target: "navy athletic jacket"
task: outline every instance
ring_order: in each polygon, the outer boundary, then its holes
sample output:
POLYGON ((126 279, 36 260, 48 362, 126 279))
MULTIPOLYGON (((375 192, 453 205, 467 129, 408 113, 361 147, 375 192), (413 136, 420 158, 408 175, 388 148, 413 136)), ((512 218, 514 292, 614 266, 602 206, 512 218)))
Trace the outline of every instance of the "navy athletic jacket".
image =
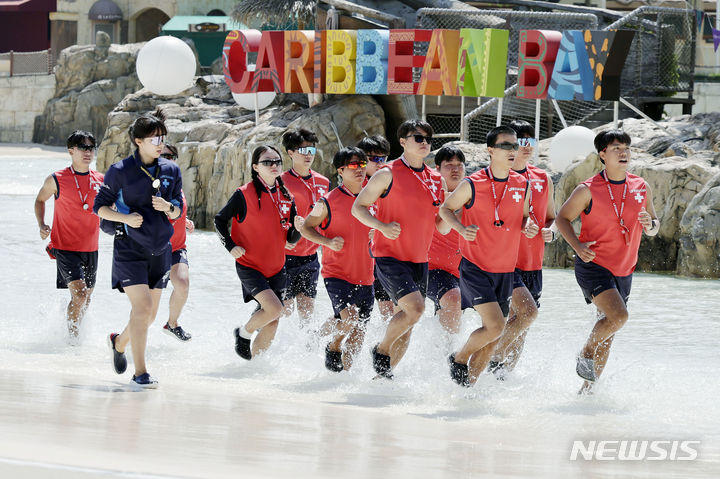
POLYGON ((134 154, 121 161, 111 165, 105 175, 104 182, 94 202, 93 210, 96 214, 101 207, 115 205, 118 212, 125 214, 136 212, 142 215, 144 223, 138 228, 133 228, 123 224, 127 235, 146 249, 152 254, 159 254, 167 248, 174 230, 166 214, 153 208, 151 199, 153 195, 161 196, 181 210, 183 206, 182 189, 182 181, 179 167, 173 162, 160 157, 154 165, 143 167, 137 149, 134 154), (160 180, 159 190, 155 190, 152 185, 155 178, 160 180))

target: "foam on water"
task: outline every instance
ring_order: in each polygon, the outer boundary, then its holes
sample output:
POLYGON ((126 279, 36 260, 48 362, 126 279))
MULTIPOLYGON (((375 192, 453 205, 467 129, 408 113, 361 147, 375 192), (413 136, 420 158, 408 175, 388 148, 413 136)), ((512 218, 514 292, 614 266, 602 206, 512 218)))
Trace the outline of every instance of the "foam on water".
MULTIPOLYGON (((594 307, 586 306, 571 270, 545 270, 541 312, 528 336, 523 357, 515 372, 504 382, 496 381, 492 375, 484 375, 471 390, 460 388, 450 381, 446 357, 480 323, 473 311, 465 312, 463 329, 458 338, 446 339, 436 319, 426 314, 415 330, 408 353, 397 369, 395 381, 374 380, 369 350, 380 338, 385 328, 378 316, 372 317, 363 350, 350 373, 334 374, 323 369, 323 346, 308 333, 332 313, 325 289, 320 285, 313 325, 300 330, 296 314, 282 319, 276 340, 267 354, 248 363, 235 355, 232 329, 246 321, 255 304, 244 304, 232 260, 213 233, 200 231, 188 236, 191 291, 179 323, 194 336, 191 342, 183 345, 159 331, 167 318, 169 291, 165 292, 156 323, 151 327, 147 354, 149 369, 165 388, 185 384, 295 400, 379 409, 390 414, 407 414, 450 421, 476 421, 482 425, 507 425, 554 433, 570 423, 580 438, 602 427, 617 437, 700 439, 716 445, 705 452, 717 458, 720 418, 717 341, 720 337, 718 281, 683 279, 665 275, 635 274, 629 309, 631 319, 617 335, 604 377, 592 397, 577 397, 581 382, 575 374, 575 356, 585 341, 595 317, 594 307)), ((6 369, 70 372, 95 377, 100 382, 126 382, 130 377, 114 375, 105 341, 108 334, 125 327, 130 307, 126 297, 110 289, 111 237, 101 234, 98 281, 82 330, 80 346, 68 347, 64 316, 69 294, 55 289, 55 264, 44 254, 33 213, 34 195, 47 175, 67 164, 59 160, 3 159, 0 182, 0 249, 3 253, 0 289, 3 301, 0 360, 6 369)), ((47 216, 49 222, 52 212, 50 200, 47 216)))

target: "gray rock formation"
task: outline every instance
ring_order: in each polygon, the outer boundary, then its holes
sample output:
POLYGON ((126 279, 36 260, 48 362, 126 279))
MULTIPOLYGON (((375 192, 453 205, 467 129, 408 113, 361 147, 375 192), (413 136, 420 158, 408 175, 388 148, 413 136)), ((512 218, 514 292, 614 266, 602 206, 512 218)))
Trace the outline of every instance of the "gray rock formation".
POLYGON ((679 225, 679 240, 680 248, 677 272, 683 275, 709 277, 720 277, 720 174, 717 174, 708 181, 700 192, 689 203, 679 225))
POLYGON ((107 115, 126 95, 135 91, 142 87, 135 72, 135 63, 137 54, 144 43, 120 45, 109 43, 109 37, 103 32, 99 32, 96 45, 71 46, 61 52, 55 72, 57 87, 55 97, 47 103, 44 113, 36 118, 33 137, 34 142, 57 145, 64 145, 66 139, 74 130, 81 129, 92 132, 97 138, 101 138, 107 126, 107 115))
POLYGON ((98 152, 97 167, 103 172, 114 162, 122 159, 132 152, 127 132, 128 125, 140 114, 151 111, 160 106, 167 116, 168 142, 178 147, 185 194, 189 205, 189 215, 199 227, 211 228, 213 217, 225 203, 235 189, 248 181, 250 155, 256 146, 266 143, 274 144, 283 154, 286 169, 291 165, 281 146, 281 136, 288 129, 302 127, 313 130, 319 138, 317 156, 312 168, 336 181, 336 173, 331 160, 340 147, 332 125, 336 127, 341 145, 353 145, 366 134, 385 134, 384 114, 377 102, 370 96, 335 96, 312 108, 307 109, 293 102, 287 102, 282 106, 271 106, 261 112, 259 125, 254 125, 255 114, 236 105, 222 77, 218 76, 199 77, 194 87, 175 97, 156 97, 144 89, 126 97, 108 116, 108 127, 98 152))

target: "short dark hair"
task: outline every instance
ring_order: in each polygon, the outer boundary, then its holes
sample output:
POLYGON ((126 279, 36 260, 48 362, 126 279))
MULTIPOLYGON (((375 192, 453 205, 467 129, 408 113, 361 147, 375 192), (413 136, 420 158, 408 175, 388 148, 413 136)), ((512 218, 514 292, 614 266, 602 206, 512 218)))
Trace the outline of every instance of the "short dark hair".
POLYGON ((133 144, 135 139, 143 139, 152 136, 155 132, 159 132, 162 135, 167 135, 167 129, 164 123, 166 119, 164 112, 158 107, 154 112, 144 114, 137 118, 128 128, 128 132, 130 139, 133 144))
POLYGON ((411 132, 420 129, 426 132, 427 135, 432 136, 434 132, 432 126, 427 122, 423 120, 419 119, 411 119, 403 122, 399 127, 397 131, 397 135, 398 139, 404 138, 411 132))
POLYGON ((352 157, 358 157, 358 159, 367 161, 367 157, 364 151, 357 147, 344 147, 335 154, 333 160, 333 166, 336 168, 340 168, 345 166, 352 161, 352 157))
POLYGON ((516 132, 517 137, 527 136, 533 138, 535 137, 535 130, 533 125, 526 121, 522 120, 512 120, 508 126, 516 132))
POLYGON ((508 126, 499 126, 492 129, 487 133, 486 140, 488 147, 494 147, 496 143, 497 137, 501 134, 506 134, 510 135, 517 136, 516 131, 508 126))
POLYGON ((380 135, 375 135, 369 136, 363 138, 358 142, 356 146, 367 154, 374 153, 378 153, 389 154, 391 149, 390 145, 388 141, 384 136, 380 135))
POLYGON ((96 140, 92 133, 86 131, 80 130, 76 130, 68 137, 66 143, 68 149, 84 144, 85 140, 89 140, 95 148, 97 145, 96 140))
POLYGON ((318 138, 314 132, 301 128, 299 129, 289 130, 282 135, 282 143, 286 151, 293 150, 297 150, 303 142, 307 142, 317 144, 318 142, 318 138))
POLYGON ((436 166, 439 168, 444 161, 450 161, 453 157, 457 157, 462 163, 465 163, 465 156, 462 150, 456 146, 450 145, 443 145, 437 152, 434 159, 436 166))
POLYGON ((610 144, 616 140, 623 144, 630 146, 631 144, 631 137, 621 129, 612 129, 599 132, 594 139, 594 144, 598 153, 602 151, 610 144))
POLYGON ((170 151, 174 159, 177 159, 178 157, 178 152, 177 148, 173 145, 169 144, 165 144, 164 147, 170 151))

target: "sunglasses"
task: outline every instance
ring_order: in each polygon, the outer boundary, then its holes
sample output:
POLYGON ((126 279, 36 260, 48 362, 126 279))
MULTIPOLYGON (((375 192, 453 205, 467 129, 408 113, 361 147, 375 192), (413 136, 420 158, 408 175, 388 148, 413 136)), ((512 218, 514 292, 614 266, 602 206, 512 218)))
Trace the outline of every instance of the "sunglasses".
POLYGON ((176 159, 176 157, 174 155, 170 154, 161 154, 160 157, 168 160, 175 161, 176 159))
POLYGON ((275 159, 267 159, 258 161, 258 164, 269 167, 278 166, 282 165, 282 160, 279 158, 275 159))
POLYGON ((535 147, 537 144, 537 139, 535 138, 518 138, 518 143, 520 147, 535 147))
POLYGON ((377 163, 384 163, 387 159, 387 155, 383 156, 367 156, 368 160, 377 163))
POLYGON ((91 151, 95 150, 96 147, 93 145, 81 144, 76 146, 77 149, 83 151, 91 151))
POLYGON ((429 135, 427 136, 419 134, 412 134, 414 135, 409 135, 404 138, 414 138, 415 142, 419 144, 423 143, 423 141, 428 142, 426 143, 430 145, 432 141, 432 136, 429 135))
POLYGON ((159 136, 149 137, 151 144, 158 146, 165 143, 166 141, 166 135, 163 135, 159 136))
POLYGON ((520 145, 517 143, 502 142, 504 143, 500 143, 493 146, 495 148, 499 148, 506 151, 515 150, 515 151, 519 150, 520 145))
POLYGON ((297 150, 298 153, 304 155, 315 155, 317 150, 317 148, 313 146, 307 146, 305 147, 299 147, 297 150))
POLYGON ((348 168, 351 169, 365 168, 367 165, 367 160, 355 160, 357 161, 352 161, 344 166, 348 168))

